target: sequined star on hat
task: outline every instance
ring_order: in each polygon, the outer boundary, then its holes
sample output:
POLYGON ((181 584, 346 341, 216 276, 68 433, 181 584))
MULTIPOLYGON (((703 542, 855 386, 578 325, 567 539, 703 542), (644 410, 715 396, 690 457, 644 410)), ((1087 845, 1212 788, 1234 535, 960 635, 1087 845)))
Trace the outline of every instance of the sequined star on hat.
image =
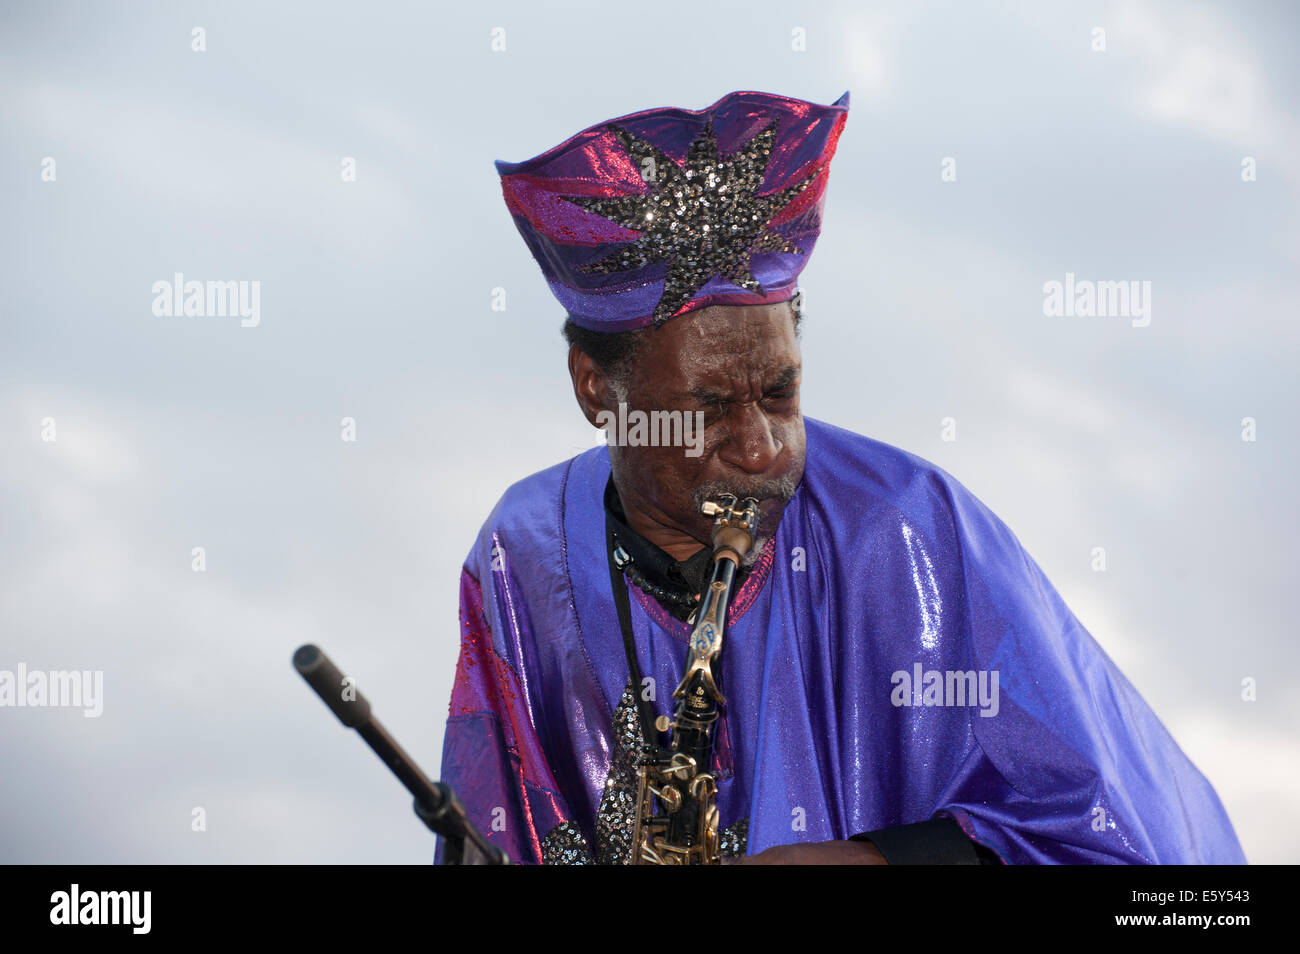
POLYGON ((776 129, 770 125, 728 158, 721 158, 711 122, 691 144, 685 164, 680 166, 652 144, 619 127, 610 127, 652 190, 649 194, 612 198, 568 198, 573 203, 641 234, 636 241, 608 253, 598 261, 578 269, 584 272, 621 272, 663 262, 670 264, 661 298, 652 312, 656 325, 670 318, 715 275, 747 290, 762 294, 763 288, 750 269, 750 256, 760 251, 802 254, 801 248, 769 228, 770 220, 813 181, 813 172, 794 184, 767 195, 760 195, 776 129))

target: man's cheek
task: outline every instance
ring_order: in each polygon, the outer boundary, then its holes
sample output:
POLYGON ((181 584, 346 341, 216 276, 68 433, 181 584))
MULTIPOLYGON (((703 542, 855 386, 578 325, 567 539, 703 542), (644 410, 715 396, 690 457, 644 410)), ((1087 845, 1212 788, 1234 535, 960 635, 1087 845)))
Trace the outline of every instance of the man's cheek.
POLYGON ((702 469, 707 466, 707 462, 716 458, 725 441, 725 435, 720 428, 705 428, 702 444, 703 450, 698 460, 702 469))
POLYGON ((655 488, 659 496, 666 498, 674 510, 689 509, 696 468, 692 466, 684 466, 684 462, 690 465, 696 464, 694 460, 687 461, 679 448, 657 456, 653 463, 651 472, 655 488))
POLYGON ((805 454, 806 435, 801 416, 785 429, 783 441, 790 456, 798 462, 801 469, 805 454))

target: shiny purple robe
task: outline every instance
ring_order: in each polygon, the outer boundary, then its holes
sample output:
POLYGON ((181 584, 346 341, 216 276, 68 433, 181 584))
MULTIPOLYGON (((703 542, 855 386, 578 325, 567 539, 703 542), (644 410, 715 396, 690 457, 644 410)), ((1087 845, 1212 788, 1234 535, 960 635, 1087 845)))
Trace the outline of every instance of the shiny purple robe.
MULTIPOLYGON (((829 840, 946 815, 1008 863, 1244 863, 1242 850, 1215 791, 1076 618, 1006 526, 950 475, 915 455, 807 418, 806 473, 773 538, 735 597, 722 655, 723 685, 728 701, 716 748, 721 827, 748 818, 748 854, 776 845, 829 840), (986 695, 960 693, 982 679, 986 695)), ((487 521, 465 564, 461 589, 462 640, 444 747, 441 778, 454 787, 474 823, 518 863, 538 863, 560 825, 590 846, 614 751, 613 716, 629 678, 609 577, 602 496, 610 471, 607 449, 599 447, 511 486, 487 521)), ((655 680, 655 714, 670 714, 690 631, 634 586, 629 588, 641 672, 655 680)))

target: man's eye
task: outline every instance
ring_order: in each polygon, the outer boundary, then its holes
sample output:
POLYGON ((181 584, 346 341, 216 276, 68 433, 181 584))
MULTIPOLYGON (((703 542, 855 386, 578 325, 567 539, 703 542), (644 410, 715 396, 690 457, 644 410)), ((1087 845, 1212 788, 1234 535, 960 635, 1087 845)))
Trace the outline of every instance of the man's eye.
POLYGON ((726 402, 722 401, 713 401, 705 404, 704 409, 706 420, 715 420, 723 416, 726 411, 726 402))

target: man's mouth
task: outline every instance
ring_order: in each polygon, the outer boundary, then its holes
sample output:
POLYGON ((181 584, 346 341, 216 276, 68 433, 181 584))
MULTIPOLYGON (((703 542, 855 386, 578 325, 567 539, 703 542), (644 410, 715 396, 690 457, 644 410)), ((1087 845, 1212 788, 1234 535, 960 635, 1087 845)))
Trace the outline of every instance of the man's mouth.
POLYGON ((794 495, 797 483, 793 478, 788 477, 765 481, 748 486, 726 481, 715 481, 700 485, 695 491, 694 500, 696 510, 698 514, 706 501, 715 500, 724 494, 731 494, 741 501, 750 497, 758 499, 761 512, 765 515, 782 508, 794 495))
MULTIPOLYGON (((790 478, 782 478, 745 486, 731 482, 717 481, 700 485, 695 492, 696 513, 711 527, 712 521, 701 514, 702 505, 707 501, 716 499, 724 494, 733 494, 739 502, 750 496, 759 501, 759 516, 754 551, 775 534, 785 507, 793 496, 798 482, 790 478)), ((750 552, 746 566, 756 556, 756 552, 750 552)))

